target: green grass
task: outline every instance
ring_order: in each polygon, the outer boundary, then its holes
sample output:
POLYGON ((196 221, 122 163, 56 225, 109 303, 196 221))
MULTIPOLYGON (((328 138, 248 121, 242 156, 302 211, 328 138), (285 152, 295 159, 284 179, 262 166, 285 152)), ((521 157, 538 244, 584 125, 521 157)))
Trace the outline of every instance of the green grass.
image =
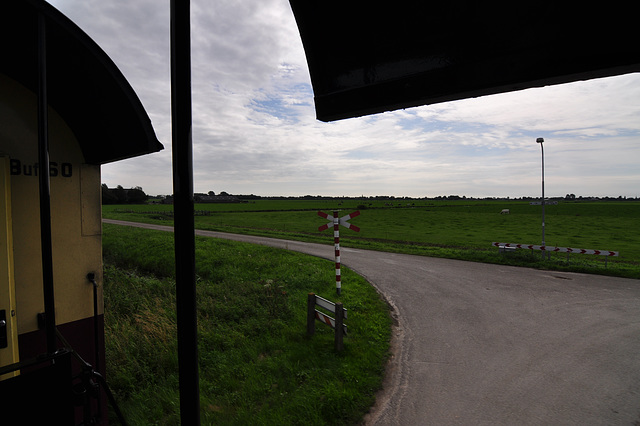
MULTIPOLYGON (((348 269, 343 267, 343 293, 335 296, 335 276, 332 262, 288 251, 210 238, 197 238, 196 247, 199 359, 202 424, 231 425, 268 425, 281 424, 320 425, 357 424, 373 403, 375 392, 380 388, 389 346, 391 321, 388 308, 368 282, 348 269), (348 321, 349 332, 343 352, 334 351, 333 330, 318 323, 314 337, 306 336, 306 302, 309 291, 342 304, 349 310, 348 321)), ((105 317, 107 378, 128 421, 133 425, 179 425, 173 234, 105 224, 103 228, 105 317)))
MULTIPOLYGON (((431 201, 427 200, 345 200, 258 200, 249 203, 233 204, 196 204, 196 227, 200 229, 249 234, 330 244, 332 240, 331 231, 318 232, 317 227, 327 222, 316 214, 319 209, 328 213, 340 208, 340 216, 361 208, 361 215, 350 221, 361 228, 360 234, 341 227, 341 246, 467 260, 640 278, 640 235, 635 230, 640 228, 640 201, 561 201, 556 205, 546 205, 546 244, 552 246, 619 251, 620 256, 606 259, 602 256, 559 253, 542 262, 540 252, 499 255, 492 242, 541 244, 541 206, 531 206, 528 201, 484 200, 431 201), (500 215, 501 209, 510 209, 510 215, 500 215)), ((102 215, 106 218, 172 224, 172 205, 137 205, 133 206, 104 206, 102 215)))
MULTIPOLYGON (((200 384, 202 424, 241 425, 303 424, 310 425, 357 424, 374 401, 374 393, 380 387, 388 350, 391 323, 387 306, 363 278, 343 267, 343 294, 336 298, 333 262, 285 251, 222 240, 197 238, 196 247, 200 384), (333 331, 319 324, 314 338, 306 337, 306 299, 309 292, 343 303, 349 311, 349 332, 343 353, 333 351, 333 331)), ((332 231, 318 232, 317 227, 327 222, 315 213, 340 209, 340 216, 360 208, 362 214, 350 221, 363 230, 358 234, 341 227, 341 246, 560 270, 575 271, 640 278, 640 202, 562 202, 546 206, 546 245, 620 251, 620 257, 606 259, 601 256, 555 254, 543 261, 540 253, 523 250, 501 255, 489 244, 494 241, 539 245, 541 237, 541 208, 522 201, 460 200, 456 201, 398 200, 370 201, 311 200, 262 200, 240 204, 196 204, 196 228, 332 244, 332 231), (510 215, 498 214, 504 208, 510 209, 510 215)), ((107 335, 107 378, 130 424, 179 425, 173 236, 166 233, 104 224, 103 242, 105 263, 105 327, 107 335)), ((103 206, 103 217, 164 224, 172 225, 171 205, 103 206)))

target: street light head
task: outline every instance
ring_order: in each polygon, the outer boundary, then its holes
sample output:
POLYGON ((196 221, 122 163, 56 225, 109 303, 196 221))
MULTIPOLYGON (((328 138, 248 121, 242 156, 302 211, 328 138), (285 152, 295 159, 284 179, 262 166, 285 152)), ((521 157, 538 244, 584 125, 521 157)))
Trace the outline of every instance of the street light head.
POLYGON ((538 143, 543 143, 544 141, 544 139, 542 138, 537 138, 536 141, 538 143))

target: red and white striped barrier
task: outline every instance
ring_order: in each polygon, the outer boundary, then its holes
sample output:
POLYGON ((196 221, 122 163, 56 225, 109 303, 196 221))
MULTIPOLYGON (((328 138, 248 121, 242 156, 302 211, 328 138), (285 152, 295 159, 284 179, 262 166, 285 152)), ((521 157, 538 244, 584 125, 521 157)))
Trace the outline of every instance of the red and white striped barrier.
MULTIPOLYGON (((336 320, 328 315, 324 313, 317 310, 315 310, 315 318, 321 322, 322 322, 334 329, 336 328, 336 320)), ((343 333, 347 335, 347 326, 343 324, 343 333)))
POLYGON ((493 242, 492 245, 497 247, 526 249, 553 252, 572 253, 583 254, 587 254, 607 256, 618 256, 620 252, 605 250, 586 249, 563 247, 543 246, 539 245, 525 244, 517 244, 509 243, 493 242))
POLYGON ((318 228, 319 231, 323 231, 329 228, 330 225, 333 225, 334 233, 335 262, 336 280, 336 290, 338 295, 340 295, 341 291, 340 255, 339 234, 339 226, 341 225, 356 232, 360 232, 360 228, 349 223, 348 220, 361 214, 357 211, 339 218, 338 215, 338 211, 334 211, 332 216, 318 210, 317 214, 322 217, 330 221, 328 224, 323 225, 318 228))
POLYGON ((317 320, 333 328, 335 332, 334 340, 335 344, 335 349, 340 352, 343 348, 343 338, 347 333, 347 325, 343 323, 347 316, 347 311, 340 302, 333 302, 318 296, 313 293, 309 293, 307 304, 307 333, 310 337, 315 334, 315 321, 317 320), (317 306, 335 314, 335 319, 315 308, 317 306))

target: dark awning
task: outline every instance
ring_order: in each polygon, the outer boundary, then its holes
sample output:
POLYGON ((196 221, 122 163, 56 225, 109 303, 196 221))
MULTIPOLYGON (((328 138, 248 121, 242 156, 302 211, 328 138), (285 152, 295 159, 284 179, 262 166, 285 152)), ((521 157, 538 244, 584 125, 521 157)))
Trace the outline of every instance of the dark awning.
POLYGON ((47 66, 49 103, 68 124, 78 139, 86 161, 91 164, 101 164, 158 151, 164 148, 157 139, 149 118, 136 94, 113 62, 100 47, 69 19, 42 0, 1 0, 0 5, 0 71, 37 93, 37 17, 39 11, 46 17, 48 62, 47 66))
POLYGON ((603 2, 522 1, 499 2, 399 0, 391 2, 316 0, 290 0, 305 50, 315 97, 317 118, 324 122, 409 107, 555 84, 640 71, 640 45, 637 41, 637 20, 633 2, 603 2))

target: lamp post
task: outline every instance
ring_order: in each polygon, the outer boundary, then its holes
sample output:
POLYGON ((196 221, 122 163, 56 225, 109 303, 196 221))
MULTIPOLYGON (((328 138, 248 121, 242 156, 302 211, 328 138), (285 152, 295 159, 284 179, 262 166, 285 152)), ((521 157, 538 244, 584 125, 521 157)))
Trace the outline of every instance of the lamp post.
MULTIPOLYGON (((540 144, 541 149, 542 161, 542 198, 541 202, 542 208, 542 246, 545 247, 545 206, 544 183, 544 151, 543 146, 544 138, 536 138, 536 142, 540 144)), ((546 250, 542 250, 542 257, 544 260, 545 251, 546 250)))

